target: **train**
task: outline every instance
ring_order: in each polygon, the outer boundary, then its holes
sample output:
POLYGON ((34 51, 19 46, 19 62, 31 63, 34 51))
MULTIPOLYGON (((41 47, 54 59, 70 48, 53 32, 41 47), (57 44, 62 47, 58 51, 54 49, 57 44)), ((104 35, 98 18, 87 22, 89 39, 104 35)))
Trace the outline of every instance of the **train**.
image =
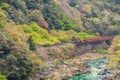
POLYGON ((108 41, 113 39, 113 36, 106 36, 102 37, 90 38, 77 40, 74 40, 74 43, 91 43, 95 42, 108 41))

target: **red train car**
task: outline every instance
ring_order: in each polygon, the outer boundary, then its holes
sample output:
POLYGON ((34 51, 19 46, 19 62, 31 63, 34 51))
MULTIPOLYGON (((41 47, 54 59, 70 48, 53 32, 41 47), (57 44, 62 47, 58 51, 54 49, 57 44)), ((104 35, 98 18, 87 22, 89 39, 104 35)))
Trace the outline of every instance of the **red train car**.
POLYGON ((111 36, 107 36, 103 37, 91 38, 80 40, 76 40, 73 42, 78 43, 90 43, 94 42, 105 41, 112 40, 114 38, 111 36))

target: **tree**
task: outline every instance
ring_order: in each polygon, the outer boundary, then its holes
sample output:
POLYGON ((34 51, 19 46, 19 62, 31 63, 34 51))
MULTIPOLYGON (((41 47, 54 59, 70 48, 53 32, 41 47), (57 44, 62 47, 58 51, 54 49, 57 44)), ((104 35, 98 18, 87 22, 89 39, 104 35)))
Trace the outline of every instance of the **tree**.
POLYGON ((29 46, 31 51, 32 49, 32 51, 36 50, 35 45, 33 42, 32 36, 30 36, 28 40, 29 46))

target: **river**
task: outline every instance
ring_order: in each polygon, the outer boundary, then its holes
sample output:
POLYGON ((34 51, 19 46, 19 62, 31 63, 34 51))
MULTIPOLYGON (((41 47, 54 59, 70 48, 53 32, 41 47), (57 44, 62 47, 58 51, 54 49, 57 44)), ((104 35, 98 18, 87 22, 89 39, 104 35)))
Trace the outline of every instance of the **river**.
POLYGON ((105 70, 106 65, 108 62, 108 60, 104 58, 99 59, 93 60, 87 62, 86 64, 88 65, 89 69, 89 71, 87 73, 76 75, 66 80, 103 80, 101 79, 108 75, 111 76, 109 75, 113 76, 108 72, 106 71, 108 70, 105 70))

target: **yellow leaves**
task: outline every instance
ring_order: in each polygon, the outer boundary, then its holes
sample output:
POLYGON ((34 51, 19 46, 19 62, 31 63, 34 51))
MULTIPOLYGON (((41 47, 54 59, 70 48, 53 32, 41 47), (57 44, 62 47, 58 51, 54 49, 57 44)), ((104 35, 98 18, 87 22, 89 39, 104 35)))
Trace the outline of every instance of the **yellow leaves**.
POLYGON ((20 26, 14 24, 16 23, 11 22, 7 24, 5 28, 5 30, 9 33, 11 38, 13 39, 15 43, 19 44, 23 44, 23 42, 26 42, 28 38, 28 35, 25 34, 23 28, 20 26))
POLYGON ((117 47, 120 46, 120 37, 118 36, 114 37, 114 39, 112 41, 112 43, 109 49, 108 48, 109 53, 110 53, 114 54, 117 47))
POLYGON ((119 57, 120 55, 120 50, 117 50, 116 52, 119 57))
POLYGON ((58 0, 53 0, 53 1, 56 5, 60 3, 59 2, 58 0))
POLYGON ((110 60, 109 65, 110 67, 114 67, 112 66, 119 68, 120 68, 120 62, 119 64, 120 58, 120 37, 118 36, 114 38, 112 42, 112 44, 108 51, 110 52, 108 53, 112 53, 110 57, 107 58, 110 60))
POLYGON ((30 25, 25 25, 27 24, 23 25, 24 30, 26 33, 27 34, 31 36, 32 36, 33 43, 36 45, 50 45, 57 44, 61 42, 67 41, 72 39, 74 36, 77 37, 81 36, 83 38, 89 37, 93 37, 90 33, 90 35, 84 32, 80 33, 78 33, 72 30, 68 30, 66 31, 62 30, 56 31, 58 30, 50 30, 50 35, 47 30, 41 27, 36 23, 35 22, 31 22, 30 25))
POLYGON ((7 80, 6 76, 2 74, 1 73, 0 71, 0 80, 7 80))
POLYGON ((110 11, 106 10, 104 10, 104 14, 106 18, 107 17, 111 15, 110 11))
POLYGON ((74 49, 76 47, 72 44, 67 44, 67 48, 72 49, 74 49))
POLYGON ((11 28, 9 27, 7 27, 7 31, 9 32, 12 37, 12 39, 16 42, 21 43, 21 40, 18 34, 19 34, 16 28, 9 29, 11 28))
POLYGON ((93 18, 94 23, 96 24, 100 24, 100 22, 101 22, 99 18, 93 18))
POLYGON ((0 6, 1 9, 4 9, 8 11, 12 9, 11 8, 9 4, 4 2, 2 2, 0 6))
POLYGON ((74 33, 71 34, 71 32, 69 33, 70 30, 66 31, 61 30, 57 31, 55 30, 51 30, 51 34, 57 38, 58 40, 62 41, 66 41, 72 39, 72 36, 74 33))
POLYGON ((47 30, 41 27, 36 23, 35 22, 31 22, 30 25, 23 25, 24 30, 26 33, 27 34, 32 36, 33 42, 35 45, 50 45, 60 43, 60 42, 57 38, 50 34, 49 34, 47 30))
POLYGON ((110 61, 109 62, 108 67, 112 68, 110 67, 115 68, 117 68, 115 67, 120 68, 120 62, 119 64, 120 58, 120 54, 118 55, 113 55, 110 57, 109 58, 110 61))
POLYGON ((86 4, 88 5, 83 5, 82 9, 81 10, 86 13, 91 14, 91 6, 93 5, 86 4))
POLYGON ((30 53, 29 57, 31 58, 33 63, 36 65, 40 66, 42 64, 42 60, 38 58, 37 59, 36 53, 30 53))
POLYGON ((120 41, 119 39, 117 46, 120 46, 120 41))
POLYGON ((0 18, 2 19, 7 18, 7 15, 5 15, 4 11, 0 9, 0 18))
POLYGON ((57 31, 55 30, 51 30, 51 34, 57 38, 57 39, 61 41, 65 41, 72 40, 74 38, 78 39, 82 39, 86 38, 95 37, 95 35, 93 34, 89 34, 84 32, 80 32, 78 33, 72 30, 66 30, 68 31, 61 30, 57 31))
POLYGON ((21 41, 17 34, 14 30, 10 30, 9 32, 12 36, 14 41, 21 43, 21 41))

